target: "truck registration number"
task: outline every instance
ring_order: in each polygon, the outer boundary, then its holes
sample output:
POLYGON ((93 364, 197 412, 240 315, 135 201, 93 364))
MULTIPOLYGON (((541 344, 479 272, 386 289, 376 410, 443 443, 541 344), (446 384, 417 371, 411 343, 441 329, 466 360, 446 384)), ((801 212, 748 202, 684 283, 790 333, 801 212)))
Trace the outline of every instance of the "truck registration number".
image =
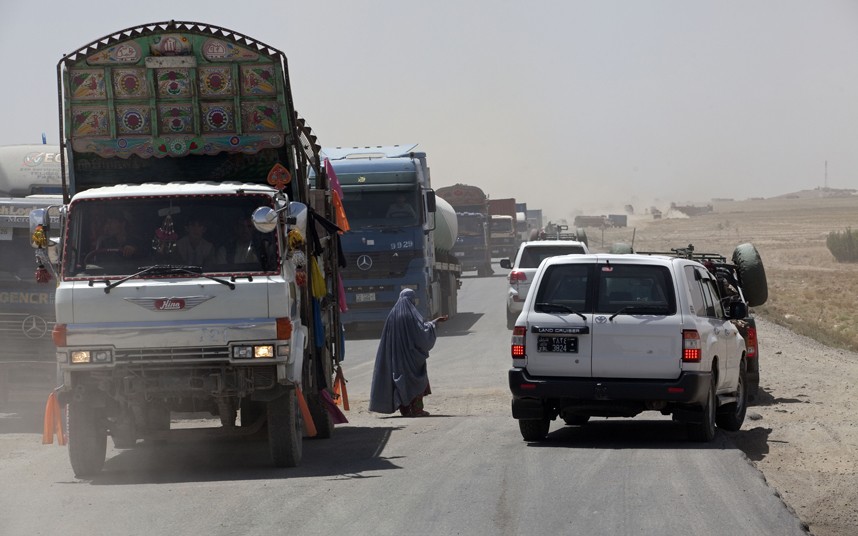
POLYGON ((538 336, 537 343, 537 352, 544 352, 577 353, 578 351, 578 338, 576 337, 538 336))
POLYGON ((371 302, 376 300, 376 293, 356 293, 355 298, 356 302, 360 303, 365 302, 371 302))

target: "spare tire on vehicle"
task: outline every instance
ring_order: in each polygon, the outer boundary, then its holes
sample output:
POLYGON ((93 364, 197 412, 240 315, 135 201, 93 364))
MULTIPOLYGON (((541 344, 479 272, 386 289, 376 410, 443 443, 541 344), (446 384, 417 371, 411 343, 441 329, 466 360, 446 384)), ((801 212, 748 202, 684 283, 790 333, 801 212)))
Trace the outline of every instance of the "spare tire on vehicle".
POLYGON ((766 276, 763 264, 760 256, 756 248, 751 243, 745 243, 736 247, 733 253, 732 258, 733 264, 736 266, 740 285, 749 306, 753 307, 762 305, 767 301, 768 293, 766 276))

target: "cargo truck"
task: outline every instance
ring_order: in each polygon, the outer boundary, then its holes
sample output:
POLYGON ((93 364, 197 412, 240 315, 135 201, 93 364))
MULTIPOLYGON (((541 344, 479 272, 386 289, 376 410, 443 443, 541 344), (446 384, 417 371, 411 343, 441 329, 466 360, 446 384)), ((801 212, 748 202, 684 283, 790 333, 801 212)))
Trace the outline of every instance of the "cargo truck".
POLYGON ((416 145, 323 148, 323 155, 329 159, 343 192, 343 203, 351 230, 344 234, 342 244, 347 265, 342 271, 348 310, 342 316, 348 332, 375 327, 384 321, 404 288, 412 288, 417 296, 417 306, 424 318, 434 318, 443 314, 455 316, 462 267, 451 251, 457 237, 457 219, 452 207, 432 190, 426 153, 414 151, 416 145))
MULTIPOLYGON (((59 146, 54 145, 21 144, 0 147, 0 260, 0 363, 0 407, 14 407, 43 400, 44 393, 54 387, 56 379, 55 349, 50 335, 55 322, 53 286, 37 284, 34 278, 35 265, 30 244, 29 215, 33 209, 44 208, 57 203, 61 187, 59 146)), ((54 221, 59 221, 55 212, 54 221)))
POLYGON ((520 242, 516 226, 517 222, 516 202, 514 198, 488 199, 490 218, 490 239, 492 256, 512 259, 517 252, 520 242))
POLYGON ((462 184, 436 189, 436 195, 442 198, 452 206, 456 213, 459 231, 453 251, 454 256, 460 261, 462 271, 477 271, 477 275, 481 277, 493 275, 491 264, 491 251, 489 243, 489 222, 487 197, 479 187, 462 184))
POLYGON ((296 466, 301 462, 303 435, 331 436, 337 412, 331 401, 332 384, 343 354, 337 288, 337 235, 331 193, 313 134, 294 109, 286 57, 281 51, 237 32, 205 23, 170 21, 142 25, 109 34, 63 56, 57 67, 60 108, 61 158, 70 165, 64 176, 60 224, 53 224, 42 209, 31 212, 30 225, 40 263, 57 257, 56 320, 53 334, 62 382, 55 397, 67 408, 68 449, 72 468, 78 477, 92 476, 103 468, 108 435, 117 448, 133 448, 139 439, 165 440, 175 436, 266 436, 274 466, 296 466), (219 418, 219 427, 172 429, 173 413, 206 411, 219 418), (311 189, 308 178, 311 168, 318 178, 311 189))

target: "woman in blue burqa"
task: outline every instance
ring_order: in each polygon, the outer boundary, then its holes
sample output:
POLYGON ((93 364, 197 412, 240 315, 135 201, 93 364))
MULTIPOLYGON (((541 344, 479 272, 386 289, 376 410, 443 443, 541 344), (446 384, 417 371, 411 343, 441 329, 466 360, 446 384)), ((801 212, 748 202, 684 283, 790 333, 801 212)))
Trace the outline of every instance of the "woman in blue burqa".
POLYGON ((415 305, 415 292, 411 289, 404 289, 388 316, 383 327, 376 357, 372 381, 369 411, 390 414, 398 409, 404 417, 420 417, 430 415, 423 408, 423 397, 430 393, 426 361, 436 341, 436 322, 447 320, 448 316, 442 316, 430 321, 425 321, 415 305))

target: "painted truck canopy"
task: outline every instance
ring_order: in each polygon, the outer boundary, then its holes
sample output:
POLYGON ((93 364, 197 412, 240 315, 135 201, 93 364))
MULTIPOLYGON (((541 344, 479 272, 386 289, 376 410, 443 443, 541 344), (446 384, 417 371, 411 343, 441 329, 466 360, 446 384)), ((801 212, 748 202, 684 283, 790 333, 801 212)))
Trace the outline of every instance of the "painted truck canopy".
POLYGON ((270 169, 279 161, 289 170, 295 169, 288 149, 296 147, 298 134, 285 55, 278 50, 236 32, 206 24, 174 21, 141 25, 103 37, 63 57, 58 66, 62 92, 63 117, 60 126, 71 164, 70 194, 92 187, 121 183, 160 182, 180 180, 190 175, 220 180, 265 183, 270 169))

